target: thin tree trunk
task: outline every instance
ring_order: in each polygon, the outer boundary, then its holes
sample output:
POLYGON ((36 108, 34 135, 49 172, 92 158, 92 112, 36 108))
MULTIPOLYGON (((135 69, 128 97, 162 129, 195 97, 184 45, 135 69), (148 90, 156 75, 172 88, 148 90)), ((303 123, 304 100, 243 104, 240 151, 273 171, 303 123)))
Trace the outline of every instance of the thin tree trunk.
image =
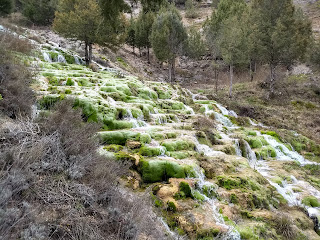
POLYGON ((90 64, 89 57, 88 44, 89 43, 85 42, 85 59, 86 65, 89 65, 90 64))
POLYGON ((274 95, 274 86, 276 78, 276 66, 274 64, 270 64, 270 81, 269 98, 272 98, 274 95))
POLYGON ((148 64, 150 64, 150 50, 148 46, 147 48, 147 52, 148 64))
POLYGON ((233 65, 230 65, 230 83, 229 94, 229 98, 232 98, 232 93, 233 79, 233 65))
POLYGON ((217 95, 218 89, 218 71, 219 70, 215 69, 215 91, 217 95))
POLYGON ((92 43, 90 43, 89 46, 89 65, 92 61, 92 43))
POLYGON ((253 68, 253 64, 251 63, 254 61, 250 60, 250 81, 253 82, 254 76, 253 72, 254 72, 253 68))
POLYGON ((168 65, 169 73, 169 82, 172 83, 175 81, 175 58, 171 59, 170 59, 168 63, 169 67, 168 65))
POLYGON ((175 58, 173 58, 172 63, 172 81, 175 81, 175 58))
POLYGON ((172 66, 171 68, 172 65, 171 60, 169 60, 168 65, 168 72, 169 70, 168 75, 168 80, 171 84, 172 82, 172 66))

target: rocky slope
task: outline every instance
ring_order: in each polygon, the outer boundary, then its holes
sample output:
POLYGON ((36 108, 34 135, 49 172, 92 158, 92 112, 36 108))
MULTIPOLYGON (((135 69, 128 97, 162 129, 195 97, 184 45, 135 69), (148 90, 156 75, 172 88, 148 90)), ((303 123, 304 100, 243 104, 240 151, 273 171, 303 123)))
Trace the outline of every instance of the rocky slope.
MULTIPOLYGON (((209 100, 200 94, 195 94, 177 85, 172 85, 162 82, 146 81, 114 68, 109 68, 96 64, 89 68, 83 65, 80 57, 74 52, 61 48, 55 43, 38 43, 43 41, 33 42, 37 47, 34 58, 21 56, 30 67, 40 70, 37 79, 32 87, 38 94, 38 103, 34 113, 34 117, 51 109, 55 103, 64 99, 73 99, 75 108, 82 109, 84 119, 89 122, 99 122, 103 127, 97 135, 101 142, 100 153, 117 161, 129 161, 131 166, 131 173, 120 180, 124 185, 138 194, 143 191, 149 193, 154 203, 154 208, 163 218, 170 238, 203 239, 319 239, 320 195, 319 163, 320 146, 313 141, 293 131, 277 129, 272 132, 269 127, 247 117, 238 117, 236 113, 228 110, 213 100, 209 100)), ((127 64, 118 59, 121 64, 127 64)))

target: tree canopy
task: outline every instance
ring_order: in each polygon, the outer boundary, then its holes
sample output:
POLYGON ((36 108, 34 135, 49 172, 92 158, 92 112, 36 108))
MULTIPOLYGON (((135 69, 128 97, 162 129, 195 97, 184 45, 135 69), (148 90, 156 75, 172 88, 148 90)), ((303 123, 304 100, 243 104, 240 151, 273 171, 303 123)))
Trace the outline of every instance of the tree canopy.
POLYGON ((182 22, 181 17, 177 11, 173 5, 166 9, 162 9, 160 13, 155 20, 152 27, 151 40, 152 47, 155 54, 158 59, 163 62, 166 61, 169 63, 169 81, 171 82, 175 80, 175 60, 177 55, 182 52, 182 48, 187 38, 187 34, 182 22))

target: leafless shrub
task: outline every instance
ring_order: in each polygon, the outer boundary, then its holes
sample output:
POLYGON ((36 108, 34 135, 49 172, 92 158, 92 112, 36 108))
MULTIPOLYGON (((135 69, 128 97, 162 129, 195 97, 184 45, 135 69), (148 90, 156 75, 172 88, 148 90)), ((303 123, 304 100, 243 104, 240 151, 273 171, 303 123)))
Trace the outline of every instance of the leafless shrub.
POLYGON ((159 227, 156 216, 153 212, 151 205, 145 197, 139 197, 120 186, 118 182, 119 177, 127 173, 130 164, 120 164, 97 153, 97 144, 92 137, 99 127, 83 123, 81 113, 73 109, 70 103, 66 102, 56 106, 53 113, 35 123, 29 120, 18 121, 0 126, 0 138, 2 142, 0 148, 0 239, 7 239, 120 239, 139 239, 143 235, 150 239, 166 239, 159 227))
POLYGON ((0 93, 3 99, 0 102, 0 110, 6 113, 10 118, 16 118, 20 115, 29 115, 30 117, 32 104, 34 101, 34 96, 32 91, 29 87, 30 83, 32 80, 32 75, 30 71, 23 65, 19 59, 12 54, 12 51, 26 53, 31 51, 31 45, 25 40, 21 39, 8 33, 0 33, 0 93))

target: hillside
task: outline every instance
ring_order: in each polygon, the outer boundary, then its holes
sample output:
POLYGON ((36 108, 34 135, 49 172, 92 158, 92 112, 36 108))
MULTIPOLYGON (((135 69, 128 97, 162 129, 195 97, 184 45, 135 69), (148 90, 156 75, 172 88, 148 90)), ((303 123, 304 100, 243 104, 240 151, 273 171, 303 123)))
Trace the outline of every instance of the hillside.
MULTIPOLYGON (((68 39, 47 27, 23 27, 11 23, 16 21, 12 16, 0 21, 0 239, 47 239, 156 240, 160 239, 239 240, 243 239, 320 240, 320 73, 317 64, 295 62, 291 67, 277 66, 273 97, 269 98, 270 67, 266 63, 257 65, 251 81, 248 66, 236 66, 234 73, 232 98, 228 96, 231 64, 219 68, 218 83, 214 77, 213 61, 223 61, 208 53, 197 59, 179 55, 174 62, 176 69, 176 80, 168 84, 168 62, 161 63, 151 48, 149 64, 146 49, 132 51, 132 46, 125 44, 117 46, 92 44, 92 61, 87 65, 83 42, 68 39)), ((201 15, 193 19, 186 17, 186 9, 179 4, 178 10, 182 17, 181 21, 189 29, 193 26, 202 33, 202 25, 211 14, 211 0, 196 4, 201 15)), ((317 38, 318 18, 318 2, 297 0, 293 2, 311 17, 314 34, 317 38)), ((137 17, 142 6, 138 2, 132 14, 137 17)))
POLYGON ((98 122, 103 126, 98 135, 101 145, 99 149, 100 154, 115 161, 130 163, 130 173, 122 176, 121 181, 127 191, 150 193, 156 212, 161 215, 168 226, 168 237, 177 238, 177 234, 193 239, 202 239, 208 236, 223 239, 252 239, 260 237, 275 239, 289 238, 310 239, 320 239, 314 230, 313 216, 319 216, 318 202, 320 197, 319 172, 318 165, 311 161, 319 162, 320 146, 313 141, 293 131, 267 127, 253 119, 238 116, 235 112, 227 110, 215 101, 207 99, 205 95, 194 93, 177 85, 142 80, 113 68, 106 68, 98 64, 93 70, 81 64, 81 60, 78 55, 53 43, 37 44, 40 48, 35 53, 36 57, 23 57, 32 66, 38 66, 39 72, 36 82, 31 85, 36 92, 38 101, 36 114, 42 114, 51 109, 55 103, 67 99, 72 99, 76 108, 82 109, 83 118, 89 122, 98 122))

